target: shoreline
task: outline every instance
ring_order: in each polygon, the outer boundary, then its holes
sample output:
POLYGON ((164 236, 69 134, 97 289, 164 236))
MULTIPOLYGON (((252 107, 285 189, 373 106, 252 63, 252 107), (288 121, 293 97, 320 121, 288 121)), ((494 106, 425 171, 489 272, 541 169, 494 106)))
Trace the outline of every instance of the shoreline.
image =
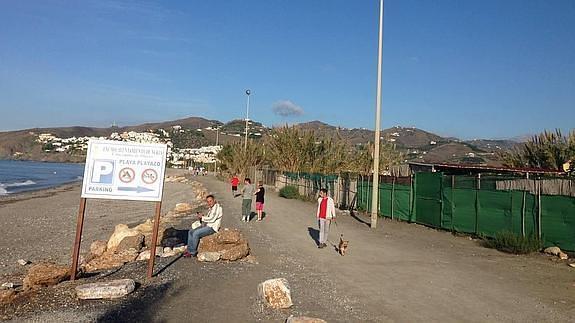
MULTIPOLYGON (((49 188, 11 194, 0 197, 0 266, 0 277, 12 274, 20 274, 28 270, 28 266, 22 266, 17 263, 18 258, 35 263, 44 260, 49 260, 63 264, 69 264, 76 230, 77 218, 81 196, 81 180, 49 188)), ((154 216, 154 202, 92 199, 87 202, 81 250, 86 252, 94 240, 107 240, 117 224, 125 224, 131 227, 154 216)), ((164 186, 164 196, 162 204, 162 215, 174 208, 177 203, 195 201, 188 184, 167 182, 164 186)), ((167 175, 181 174, 176 171, 170 170, 167 175)))
POLYGON ((0 206, 3 205, 32 199, 37 198, 50 197, 55 195, 60 192, 73 190, 76 186, 81 188, 82 182, 81 180, 76 180, 78 181, 69 182, 56 185, 51 187, 34 189, 19 192, 0 195, 0 206))

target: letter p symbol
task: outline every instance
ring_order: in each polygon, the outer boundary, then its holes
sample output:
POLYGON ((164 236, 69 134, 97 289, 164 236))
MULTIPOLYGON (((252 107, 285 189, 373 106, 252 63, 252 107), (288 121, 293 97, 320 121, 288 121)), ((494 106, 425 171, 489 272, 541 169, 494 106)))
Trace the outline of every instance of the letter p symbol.
POLYGON ((93 164, 91 180, 92 183, 111 184, 113 183, 114 161, 110 160, 95 160, 93 164))

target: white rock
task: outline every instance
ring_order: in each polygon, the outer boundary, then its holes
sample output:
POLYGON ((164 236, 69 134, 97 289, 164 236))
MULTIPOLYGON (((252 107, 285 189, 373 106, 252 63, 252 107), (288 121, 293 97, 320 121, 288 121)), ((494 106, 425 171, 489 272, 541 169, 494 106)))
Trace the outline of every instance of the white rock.
POLYGON ((146 250, 142 252, 141 252, 136 259, 136 261, 142 261, 149 260, 151 256, 151 252, 150 250, 146 250))
POLYGON ((566 253, 562 252, 560 248, 555 246, 553 247, 549 247, 545 249, 544 248, 544 253, 545 253, 557 256, 561 259, 564 260, 568 259, 568 255, 566 253))
POLYGON ((14 284, 10 282, 5 282, 7 283, 4 283, 0 286, 4 289, 10 289, 14 288, 14 284))
POLYGON ((81 299, 108 299, 119 298, 124 296, 132 292, 135 288, 135 284, 134 280, 130 279, 121 279, 108 282, 95 283, 91 283, 78 286, 75 288, 76 290, 77 297, 81 299))
POLYGON ((575 268, 575 263, 570 263, 569 266, 575 268))
POLYGON ((545 253, 558 256, 562 251, 561 250, 559 247, 549 247, 545 249, 544 248, 544 253, 545 253))
POLYGON ((198 261, 205 262, 214 262, 219 260, 221 256, 219 252, 200 252, 202 253, 198 253, 197 258, 198 261))
POLYGON ((115 228, 114 232, 110 238, 109 239, 107 245, 107 250, 115 250, 116 248, 120 243, 123 239, 129 236, 135 236, 141 234, 142 234, 137 228, 131 229, 125 224, 118 224, 115 228))
MULTIPOLYGON (((136 259, 136 261, 140 261, 149 260, 151 255, 151 251, 149 250, 145 250, 141 252, 136 259)), ((156 257, 162 257, 163 253, 163 251, 162 247, 156 247, 156 257)))
POLYGON ((30 263, 29 262, 29 261, 22 259, 20 259, 16 262, 19 264, 23 266, 24 266, 30 263))
POLYGON ((173 251, 178 253, 182 253, 186 251, 187 247, 188 246, 184 245, 179 247, 175 247, 174 246, 173 251))
POLYGON ((271 279, 263 282, 258 285, 258 294, 262 301, 272 308, 281 309, 290 308, 293 304, 291 298, 291 292, 289 288, 289 284, 285 278, 278 278, 276 279, 271 279))

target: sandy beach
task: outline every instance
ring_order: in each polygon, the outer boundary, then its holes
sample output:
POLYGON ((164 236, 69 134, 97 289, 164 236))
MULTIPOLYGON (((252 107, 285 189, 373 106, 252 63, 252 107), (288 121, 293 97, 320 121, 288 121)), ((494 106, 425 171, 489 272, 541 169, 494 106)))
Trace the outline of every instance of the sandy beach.
MULTIPOLYGON (((29 192, 6 196, 0 198, 0 275, 24 272, 26 268, 16 263, 20 259, 28 260, 32 263, 49 259, 59 263, 65 264, 70 262, 76 227, 77 217, 80 199, 81 183, 78 182, 44 190, 29 192)), ((90 243, 95 240, 107 240, 117 224, 123 223, 133 226, 153 216, 155 206, 154 202, 146 202, 91 199, 87 201, 82 246, 84 252, 89 249, 90 243)), ((176 203, 189 202, 193 198, 188 185, 180 183, 166 183, 164 190, 164 199, 162 205, 162 214, 174 208, 176 203)), ((180 174, 179 170, 169 170, 168 174, 180 174)))

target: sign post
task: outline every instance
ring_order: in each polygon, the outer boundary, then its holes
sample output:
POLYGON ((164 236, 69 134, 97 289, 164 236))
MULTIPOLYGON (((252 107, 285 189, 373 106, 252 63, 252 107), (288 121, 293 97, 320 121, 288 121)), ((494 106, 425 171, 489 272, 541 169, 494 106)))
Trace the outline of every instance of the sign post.
POLYGON ((152 278, 155 254, 155 249, 159 226, 167 151, 167 146, 163 144, 150 144, 100 140, 89 140, 88 149, 84 173, 81 198, 78 216, 71 271, 70 276, 73 281, 76 277, 86 203, 87 198, 144 201, 152 201, 156 203, 154 230, 151 246, 151 257, 149 262, 148 277, 152 278))

